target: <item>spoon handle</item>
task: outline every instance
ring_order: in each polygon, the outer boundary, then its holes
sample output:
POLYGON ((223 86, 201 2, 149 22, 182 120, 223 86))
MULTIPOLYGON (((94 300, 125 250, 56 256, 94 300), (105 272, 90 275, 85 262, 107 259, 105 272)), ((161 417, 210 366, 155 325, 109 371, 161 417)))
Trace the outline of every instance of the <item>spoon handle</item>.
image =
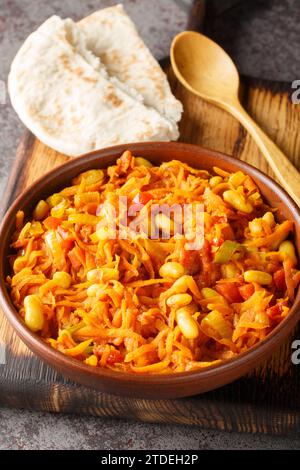
POLYGON ((274 173, 279 181, 296 203, 300 207, 300 174, 289 160, 277 146, 263 131, 248 114, 239 102, 235 105, 230 104, 227 110, 238 119, 241 124, 245 127, 254 140, 269 164, 274 173))

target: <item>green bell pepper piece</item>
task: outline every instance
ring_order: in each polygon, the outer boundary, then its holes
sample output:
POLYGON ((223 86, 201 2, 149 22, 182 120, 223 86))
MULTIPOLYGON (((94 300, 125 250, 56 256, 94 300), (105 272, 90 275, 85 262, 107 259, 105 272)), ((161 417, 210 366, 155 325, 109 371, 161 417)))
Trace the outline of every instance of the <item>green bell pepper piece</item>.
POLYGON ((231 258, 234 253, 238 248, 239 247, 239 243, 229 240, 225 240, 222 244, 219 249, 216 253, 214 258, 214 262, 222 264, 227 263, 231 258))

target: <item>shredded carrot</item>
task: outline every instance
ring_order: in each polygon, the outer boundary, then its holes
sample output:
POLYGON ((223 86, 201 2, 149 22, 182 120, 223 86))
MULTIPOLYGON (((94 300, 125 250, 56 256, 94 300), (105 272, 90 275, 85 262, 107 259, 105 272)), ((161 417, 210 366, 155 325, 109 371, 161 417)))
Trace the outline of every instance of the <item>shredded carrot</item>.
MULTIPOLYGON (((50 208, 43 220, 37 221, 20 211, 16 215, 16 230, 10 243, 16 254, 10 255, 11 272, 7 278, 12 299, 22 318, 26 320, 24 298, 33 294, 41 300, 44 325, 38 333, 49 346, 92 367, 99 367, 136 374, 169 374, 214 366, 247 350, 265 338, 274 327, 288 315, 300 280, 300 272, 295 264, 295 257, 282 256, 278 246, 288 237, 293 241, 293 222, 289 220, 269 224, 270 217, 262 218, 266 212, 277 212, 265 204, 254 181, 242 172, 232 173, 216 167, 213 174, 193 168, 182 162, 173 160, 157 166, 140 165, 130 151, 126 151, 114 165, 105 170, 90 170, 73 179, 71 186, 48 198, 50 208), (156 206, 170 207, 175 204, 182 209, 186 203, 201 203, 204 222, 203 243, 189 250, 186 243, 191 241, 191 234, 177 233, 178 221, 173 213, 149 223, 148 210, 156 206), (134 205, 135 216, 119 202, 119 195, 134 205), (162 221, 168 219, 172 226, 171 236, 165 237, 162 221), (129 228, 134 221, 137 227, 137 235, 131 238, 129 228), (158 229, 157 236, 151 237, 152 228, 158 229), (231 198, 232 194, 239 200, 238 205, 231 198), (235 248, 226 251, 225 246, 235 248)), ((184 221, 190 229, 198 224, 191 213, 184 221)))

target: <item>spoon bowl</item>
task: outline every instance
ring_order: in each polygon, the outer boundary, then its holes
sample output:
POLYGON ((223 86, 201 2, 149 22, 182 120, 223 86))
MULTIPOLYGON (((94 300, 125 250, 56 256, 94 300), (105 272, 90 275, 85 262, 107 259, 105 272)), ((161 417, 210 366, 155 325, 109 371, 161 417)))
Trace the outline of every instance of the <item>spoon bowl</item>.
POLYGON ((222 48, 206 36, 195 32, 185 31, 176 36, 173 41, 171 48, 171 58, 172 66, 177 77, 184 86, 208 101, 213 102, 227 102, 231 97, 233 102, 238 100, 239 82, 239 75, 235 65, 231 59, 222 48))

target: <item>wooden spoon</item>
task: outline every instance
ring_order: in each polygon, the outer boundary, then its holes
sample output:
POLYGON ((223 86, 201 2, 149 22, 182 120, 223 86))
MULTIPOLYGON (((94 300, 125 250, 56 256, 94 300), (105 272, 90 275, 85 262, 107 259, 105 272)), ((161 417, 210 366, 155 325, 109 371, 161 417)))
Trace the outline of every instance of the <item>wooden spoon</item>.
POLYGON ((179 81, 189 90, 204 99, 226 110, 239 120, 253 138, 275 174, 279 181, 296 203, 300 206, 300 174, 288 159, 276 145, 261 129, 248 114, 242 106, 239 100, 239 74, 233 62, 223 49, 207 37, 197 32, 187 31, 179 34, 174 38, 171 47, 171 61, 173 69, 179 81))

